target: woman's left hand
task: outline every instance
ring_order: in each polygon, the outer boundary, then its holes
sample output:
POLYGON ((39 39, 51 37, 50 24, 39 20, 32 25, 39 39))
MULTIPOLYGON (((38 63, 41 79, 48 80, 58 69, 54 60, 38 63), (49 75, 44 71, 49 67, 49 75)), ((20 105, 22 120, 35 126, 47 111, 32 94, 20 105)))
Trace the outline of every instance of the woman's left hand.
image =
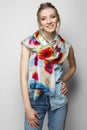
POLYGON ((62 81, 62 85, 61 90, 64 95, 66 94, 68 90, 66 85, 67 84, 62 81))

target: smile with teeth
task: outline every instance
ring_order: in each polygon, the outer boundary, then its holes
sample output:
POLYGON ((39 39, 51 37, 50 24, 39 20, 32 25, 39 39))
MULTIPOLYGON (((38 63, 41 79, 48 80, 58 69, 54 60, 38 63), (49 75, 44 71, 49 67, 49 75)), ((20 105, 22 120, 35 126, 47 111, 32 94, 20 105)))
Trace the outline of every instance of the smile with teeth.
POLYGON ((54 27, 54 25, 50 25, 46 26, 46 27, 50 29, 54 27))

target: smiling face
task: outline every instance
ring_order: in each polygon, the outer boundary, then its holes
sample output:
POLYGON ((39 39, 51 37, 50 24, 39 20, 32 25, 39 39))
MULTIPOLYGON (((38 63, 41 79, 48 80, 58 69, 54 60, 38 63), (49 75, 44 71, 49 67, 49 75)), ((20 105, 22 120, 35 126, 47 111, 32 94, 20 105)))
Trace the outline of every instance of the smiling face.
POLYGON ((55 10, 52 8, 48 8, 41 10, 41 11, 39 15, 39 20, 38 21, 40 26, 43 28, 44 32, 51 33, 55 32, 57 27, 58 19, 58 17, 55 10))

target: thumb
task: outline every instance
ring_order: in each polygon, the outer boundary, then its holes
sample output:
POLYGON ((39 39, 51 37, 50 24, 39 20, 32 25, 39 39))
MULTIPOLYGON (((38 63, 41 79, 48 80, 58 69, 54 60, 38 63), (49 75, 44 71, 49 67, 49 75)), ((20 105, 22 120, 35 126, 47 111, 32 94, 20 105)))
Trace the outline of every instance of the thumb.
POLYGON ((62 85, 65 85, 66 83, 62 81, 62 85))

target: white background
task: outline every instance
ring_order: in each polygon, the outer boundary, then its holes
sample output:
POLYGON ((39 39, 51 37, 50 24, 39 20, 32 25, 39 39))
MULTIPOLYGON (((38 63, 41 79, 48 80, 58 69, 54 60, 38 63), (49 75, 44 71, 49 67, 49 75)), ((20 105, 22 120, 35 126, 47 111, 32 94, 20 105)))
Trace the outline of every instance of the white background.
MULTIPOLYGON (((36 12, 38 8, 40 3, 45 2, 47 1, 45 0, 31 0, 33 1, 25 0, 0 0, 0 130, 24 130, 24 111, 23 104, 21 96, 20 87, 20 58, 21 50, 20 41, 22 40, 33 33, 38 27, 36 16, 36 12)), ((75 74, 71 79, 68 84, 69 92, 68 91, 69 109, 66 124, 66 130, 86 130, 87 128, 87 57, 86 59, 87 53, 87 13, 86 15, 87 9, 87 1, 85 0, 48 0, 48 2, 52 2, 56 7, 58 10, 61 17, 62 24, 61 25, 60 32, 59 32, 68 42, 72 43, 75 53, 76 60, 77 64, 77 70, 75 74)), ((43 130, 47 130, 47 119, 45 118, 44 126, 43 130)))

